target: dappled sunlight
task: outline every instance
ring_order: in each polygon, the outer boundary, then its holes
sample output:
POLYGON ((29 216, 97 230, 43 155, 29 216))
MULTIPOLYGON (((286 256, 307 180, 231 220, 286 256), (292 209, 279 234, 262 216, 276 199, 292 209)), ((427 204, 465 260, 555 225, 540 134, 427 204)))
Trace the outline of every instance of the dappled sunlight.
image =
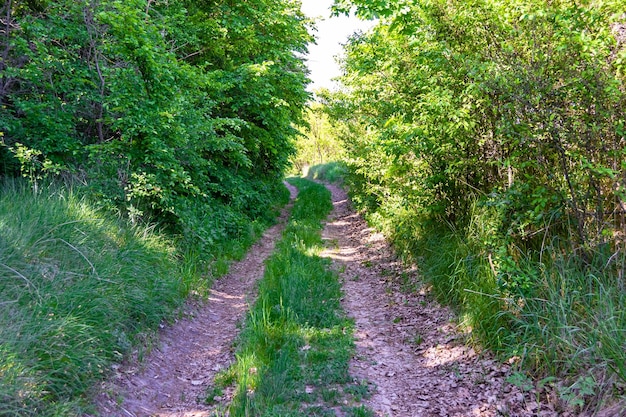
MULTIPOLYGON (((145 359, 143 369, 122 367, 116 373, 117 377, 108 390, 103 390, 98 399, 100 415, 117 416, 203 417, 216 415, 216 409, 224 407, 231 397, 226 389, 225 395, 215 396, 217 403, 211 405, 202 403, 216 375, 228 369, 235 360, 232 346, 240 323, 253 295, 256 280, 263 275, 266 259, 272 253, 277 239, 284 229, 287 212, 285 208, 280 222, 267 230, 245 258, 230 265, 230 272, 214 281, 206 302, 192 303, 185 307, 185 315, 172 326, 164 326, 161 333, 159 346, 153 349, 145 359), (123 398, 123 409, 117 401, 123 398)), ((258 364, 251 364, 243 372, 250 377, 258 364)), ((249 377, 249 383, 254 381, 249 377)))
POLYGON ((199 348, 195 351, 192 351, 189 355, 190 359, 193 358, 201 358, 199 359, 217 357, 224 352, 219 348, 206 349, 202 343, 196 343, 195 345, 199 348))
POLYGON ((213 289, 210 294, 208 298, 209 302, 222 304, 229 307, 240 311, 248 308, 248 303, 246 294, 242 293, 237 293, 229 294, 231 293, 222 292, 213 289))
POLYGON ((382 232, 376 232, 371 229, 367 229, 362 232, 362 234, 363 234, 369 235, 367 237, 367 242, 371 244, 374 243, 379 243, 383 244, 386 242, 386 238, 382 232))
POLYGON ((159 412, 152 415, 159 417, 207 417, 215 415, 214 412, 203 410, 187 410, 183 411, 175 411, 159 412))
POLYGON ((438 367, 450 364, 461 360, 465 361, 469 358, 473 357, 476 355, 473 349, 462 346, 451 346, 448 344, 439 344, 429 348, 421 354, 426 360, 424 364, 427 367, 438 367))
POLYGON ((340 261, 345 262, 352 262, 356 261, 359 253, 356 248, 343 248, 339 249, 333 248, 329 248, 322 251, 321 256, 340 261))
POLYGON ((209 298, 210 301, 216 301, 218 302, 226 300, 240 300, 244 298, 244 294, 230 294, 223 292, 212 290, 210 295, 209 298))
MULTIPOLYGON (((374 230, 348 207, 339 205, 340 209, 334 212, 323 233, 326 245, 324 255, 336 262, 335 267, 343 278, 344 297, 342 304, 356 325, 353 333, 356 352, 350 364, 350 375, 357 380, 363 380, 376 387, 371 398, 363 402, 375 411, 375 415, 410 416, 443 415, 453 417, 494 417, 520 408, 523 397, 515 387, 507 386, 506 377, 510 368, 485 354, 478 355, 471 347, 464 345, 466 334, 462 333, 452 311, 437 304, 430 295, 431 287, 420 280, 418 266, 405 265, 387 242, 383 234, 374 230)), ((337 201, 343 201, 346 191, 330 187, 337 201)))
POLYGON ((328 222, 328 226, 331 227, 340 227, 349 225, 351 223, 348 221, 337 220, 329 223, 328 222))

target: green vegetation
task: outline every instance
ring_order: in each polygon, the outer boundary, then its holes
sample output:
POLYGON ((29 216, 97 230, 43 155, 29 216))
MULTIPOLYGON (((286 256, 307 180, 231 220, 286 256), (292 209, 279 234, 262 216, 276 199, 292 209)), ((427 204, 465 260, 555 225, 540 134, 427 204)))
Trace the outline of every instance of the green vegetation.
POLYGON ((338 161, 340 162, 331 162, 324 164, 311 166, 308 170, 307 174, 307 178, 314 180, 320 180, 332 183, 342 183, 345 177, 348 172, 348 168, 344 162, 338 161))
POLYGON ((23 175, 36 184, 44 177, 68 176, 86 184, 92 198, 136 222, 153 219, 198 247, 200 255, 210 251, 216 241, 237 237, 252 219, 272 215, 268 210, 295 148, 296 127, 303 122, 303 109, 308 99, 304 63, 296 54, 306 52, 309 22, 303 17, 298 0, 256 0, 244 2, 179 0, 162 1, 140 0, 35 0, 23 2, 3 2, 0 8, 2 31, 0 73, 0 174, 8 177, 23 175))
POLYGON ((346 47, 342 92, 320 94, 336 131, 345 145, 350 174, 348 180, 355 203, 367 212, 370 220, 388 233, 401 252, 418 262, 440 299, 456 307, 478 343, 517 357, 565 402, 578 407, 595 407, 603 396, 621 395, 626 385, 624 366, 626 362, 624 268, 626 167, 623 163, 626 119, 626 43, 623 1, 547 2, 534 0, 420 1, 374 2, 355 0, 334 2, 337 14, 354 8, 359 16, 380 18, 379 24, 369 33, 354 36, 346 47))
MULTIPOLYGON (((291 179, 300 191, 292 213, 292 217, 275 252, 268 260, 265 275, 260 282, 258 299, 248 315, 237 348, 237 362, 219 381, 225 384, 236 383, 237 395, 229 411, 232 416, 268 416, 272 415, 291 416, 309 415, 314 416, 335 415, 333 408, 342 406, 344 398, 358 400, 368 393, 363 386, 352 383, 348 373, 348 363, 353 351, 352 323, 345 317, 340 307, 341 290, 337 275, 329 269, 329 260, 317 256, 322 247, 320 234, 321 222, 332 209, 329 192, 322 186, 303 179, 291 179)), ((354 409, 353 415, 367 415, 364 409, 354 409)))
POLYGON ((113 361, 119 361, 133 349, 148 349, 151 331, 178 306, 196 277, 185 263, 176 261, 174 245, 150 228, 134 226, 98 212, 86 200, 66 191, 51 190, 36 195, 21 183, 4 184, 0 201, 0 301, 0 416, 79 415, 86 395, 94 382, 105 375, 113 361))
POLYGON ((182 250, 175 240, 152 226, 138 226, 97 209, 85 198, 59 187, 42 187, 36 194, 24 180, 4 183, 0 193, 0 381, 0 416, 61 416, 80 415, 85 411, 93 385, 108 374, 111 364, 132 356, 139 361, 150 348, 155 331, 163 321, 172 317, 189 293, 205 294, 214 276, 227 268, 229 260, 241 256, 264 225, 258 222, 250 228, 257 234, 241 235, 239 239, 214 243, 213 273, 200 260, 196 252, 182 250))
POLYGON ((298 0, 206 1, 182 0, 33 0, 0 2, 0 179, 7 183, 0 188, 0 415, 80 415, 93 383, 104 376, 111 363, 150 348, 150 336, 190 292, 204 294, 213 276, 227 271, 230 258, 239 258, 276 215, 275 207, 289 198, 282 180, 295 149, 295 141, 309 94, 302 56, 311 37, 298 0), (28 185, 14 179, 24 177, 28 185))
POLYGON ((292 170, 297 175, 306 175, 307 168, 313 165, 322 165, 331 161, 337 161, 343 158, 343 148, 333 129, 328 116, 324 111, 324 107, 319 103, 311 102, 305 116, 306 125, 301 128, 301 135, 297 143, 297 152, 292 158, 292 170))
MULTIPOLYGON (((192 292, 208 289, 212 274, 225 272, 229 257, 240 257, 288 195, 280 181, 292 161, 296 169, 345 157, 353 199, 408 258, 418 261, 438 297, 456 307, 480 344, 521 358, 523 363, 565 402, 580 409, 594 407, 602 396, 622 395, 626 387, 626 292, 624 286, 626 223, 626 24, 623 0, 568 1, 512 0, 334 1, 336 14, 355 9, 360 17, 381 19, 373 31, 353 37, 346 47, 344 91, 318 93, 323 102, 307 112, 306 71, 301 57, 311 37, 298 0, 199 1, 195 0, 27 0, 0 4, 0 175, 4 183, 0 191, 0 409, 1 415, 80 415, 92 384, 104 375, 111 362, 149 348, 150 333, 192 292), (25 176, 28 186, 14 179, 25 176)), ((302 192, 284 239, 269 263, 258 303, 250 314, 238 352, 238 363, 223 380, 235 380, 239 388, 232 414, 296 414, 325 415, 344 398, 357 398, 362 388, 349 384, 347 373, 351 327, 339 309, 339 283, 319 256, 319 222, 329 209, 323 188, 298 179, 302 192)), ((310 177, 333 181, 346 174, 342 162, 310 170, 310 177)), ((365 408, 346 409, 348 415, 369 415, 365 408)), ((514 381, 527 387, 528 377, 522 370, 514 381)))

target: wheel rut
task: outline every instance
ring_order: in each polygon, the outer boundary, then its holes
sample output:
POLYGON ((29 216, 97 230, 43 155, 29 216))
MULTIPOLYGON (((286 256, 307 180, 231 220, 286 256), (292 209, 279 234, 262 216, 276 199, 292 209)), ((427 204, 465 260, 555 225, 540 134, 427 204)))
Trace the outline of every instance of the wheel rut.
MULTIPOLYGON (((265 261, 272 252, 284 229, 290 209, 297 194, 296 188, 286 183, 291 195, 291 203, 283 209, 277 224, 266 231, 262 237, 249 251, 244 259, 231 265, 230 272, 214 283, 207 302, 201 304, 189 302, 185 309, 185 318, 170 326, 164 326, 159 335, 159 345, 140 363, 125 364, 117 367, 113 376, 100 389, 101 394, 95 399, 99 415, 114 417, 207 417, 213 414, 215 407, 203 403, 207 388, 212 384, 216 374, 234 363, 233 343, 238 333, 237 324, 243 320, 245 314, 255 297, 256 281, 263 276, 265 261)), ((222 399, 223 404, 228 403, 232 394, 226 393, 222 399)))
MULTIPOLYGON (((350 374, 357 382, 369 384, 372 395, 363 401, 379 417, 552 416, 560 415, 546 405, 532 400, 534 392, 526 393, 506 381, 513 371, 513 363, 502 363, 486 352, 479 353, 465 344, 467 336, 458 329, 452 311, 437 304, 420 281, 416 268, 402 264, 382 235, 372 230, 352 208, 346 192, 338 186, 327 185, 332 194, 334 208, 321 234, 327 246, 321 255, 331 258, 344 286, 343 308, 356 322, 355 338, 356 352, 350 364, 350 374)), ((282 213, 278 224, 269 229, 243 260, 232 265, 229 274, 215 282, 207 302, 201 305, 188 303, 185 318, 160 331, 159 344, 140 364, 134 363, 119 366, 110 380, 103 384, 97 403, 99 415, 115 417, 207 417, 215 414, 216 406, 205 405, 203 400, 217 373, 234 363, 233 343, 238 333, 237 326, 253 301, 256 280, 263 276, 265 259, 271 254, 287 220, 290 204, 282 213)), ((233 394, 226 392, 217 407, 227 405, 233 394)), ((289 185, 293 200, 298 190, 289 185)))
POLYGON ((363 402, 379 416, 398 417, 440 416, 453 417, 478 416, 554 416, 558 414, 533 401, 530 396, 506 381, 512 370, 512 364, 499 362, 486 352, 479 353, 466 345, 467 334, 462 333, 456 325, 452 311, 437 304, 419 280, 417 269, 402 264, 382 235, 369 228, 365 221, 352 209, 346 191, 334 185, 327 185, 332 194, 334 207, 322 235, 327 245, 323 255, 332 259, 334 267, 340 274, 344 290, 343 307, 356 324, 355 337, 356 353, 350 364, 351 376, 356 380, 370 385, 372 396, 363 402))

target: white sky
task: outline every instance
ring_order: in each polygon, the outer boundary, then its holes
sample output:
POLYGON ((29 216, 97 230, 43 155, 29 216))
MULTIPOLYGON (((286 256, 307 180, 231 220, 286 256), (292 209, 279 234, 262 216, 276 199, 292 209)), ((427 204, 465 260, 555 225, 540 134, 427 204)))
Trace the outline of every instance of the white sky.
POLYGON ((308 88, 311 91, 322 87, 332 89, 335 84, 331 79, 340 75, 340 69, 334 58, 342 53, 342 44, 346 42, 349 36, 358 30, 365 30, 373 26, 373 22, 362 21, 353 16, 348 17, 344 16, 330 18, 330 10, 333 0, 302 0, 302 10, 305 15, 316 18, 320 17, 324 19, 317 22, 317 32, 315 33, 317 44, 310 44, 307 62, 312 83, 308 88))

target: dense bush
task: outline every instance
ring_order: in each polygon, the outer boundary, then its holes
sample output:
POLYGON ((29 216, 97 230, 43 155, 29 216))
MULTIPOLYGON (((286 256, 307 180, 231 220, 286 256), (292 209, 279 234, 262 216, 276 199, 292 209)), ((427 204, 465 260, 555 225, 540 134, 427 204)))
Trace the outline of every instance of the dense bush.
MULTIPOLYGON (((623 289, 626 173, 623 158, 626 140, 626 59, 624 1, 591 1, 587 2, 518 0, 426 1, 370 2, 356 0, 334 2, 337 13, 355 9, 360 17, 380 17, 380 23, 369 33, 354 36, 345 48, 343 91, 323 97, 346 147, 351 174, 351 187, 355 201, 368 210, 372 220, 387 230, 400 248, 418 259, 438 295, 455 305, 483 343, 522 356, 537 369, 578 377, 580 372, 600 384, 623 378, 624 340, 618 329, 625 326, 623 289)), ((561 396, 576 403, 580 398, 565 389, 561 396)))
POLYGON ((302 109, 307 99, 305 70, 301 58, 294 53, 306 51, 308 21, 301 14, 298 2, 292 0, 235 2, 119 0, 85 1, 39 0, 23 2, 5 2, 0 8, 2 31, 0 72, 0 131, 4 145, 0 154, 1 175, 24 175, 36 182, 44 176, 64 174, 85 181, 102 204, 120 211, 136 222, 150 216, 179 232, 193 229, 197 241, 206 243, 237 228, 228 222, 231 209, 243 225, 269 205, 294 149, 295 126, 302 121, 302 109), (196 227, 199 213, 216 211, 221 221, 209 227, 196 227))
POLYGON ((365 183, 373 182, 399 194, 417 209, 455 222, 477 198, 499 208, 505 233, 519 242, 537 237, 548 223, 550 231, 571 230, 576 249, 582 251, 607 242, 615 243, 614 233, 622 234, 624 174, 622 164, 625 109, 624 68, 626 53, 617 29, 624 23, 619 2, 591 2, 586 6, 573 5, 569 2, 491 1, 451 2, 428 1, 389 9, 364 6, 358 10, 388 16, 372 33, 354 38, 347 48, 344 82, 349 93, 335 98, 343 110, 336 116, 346 122, 346 142, 357 170, 365 183))

